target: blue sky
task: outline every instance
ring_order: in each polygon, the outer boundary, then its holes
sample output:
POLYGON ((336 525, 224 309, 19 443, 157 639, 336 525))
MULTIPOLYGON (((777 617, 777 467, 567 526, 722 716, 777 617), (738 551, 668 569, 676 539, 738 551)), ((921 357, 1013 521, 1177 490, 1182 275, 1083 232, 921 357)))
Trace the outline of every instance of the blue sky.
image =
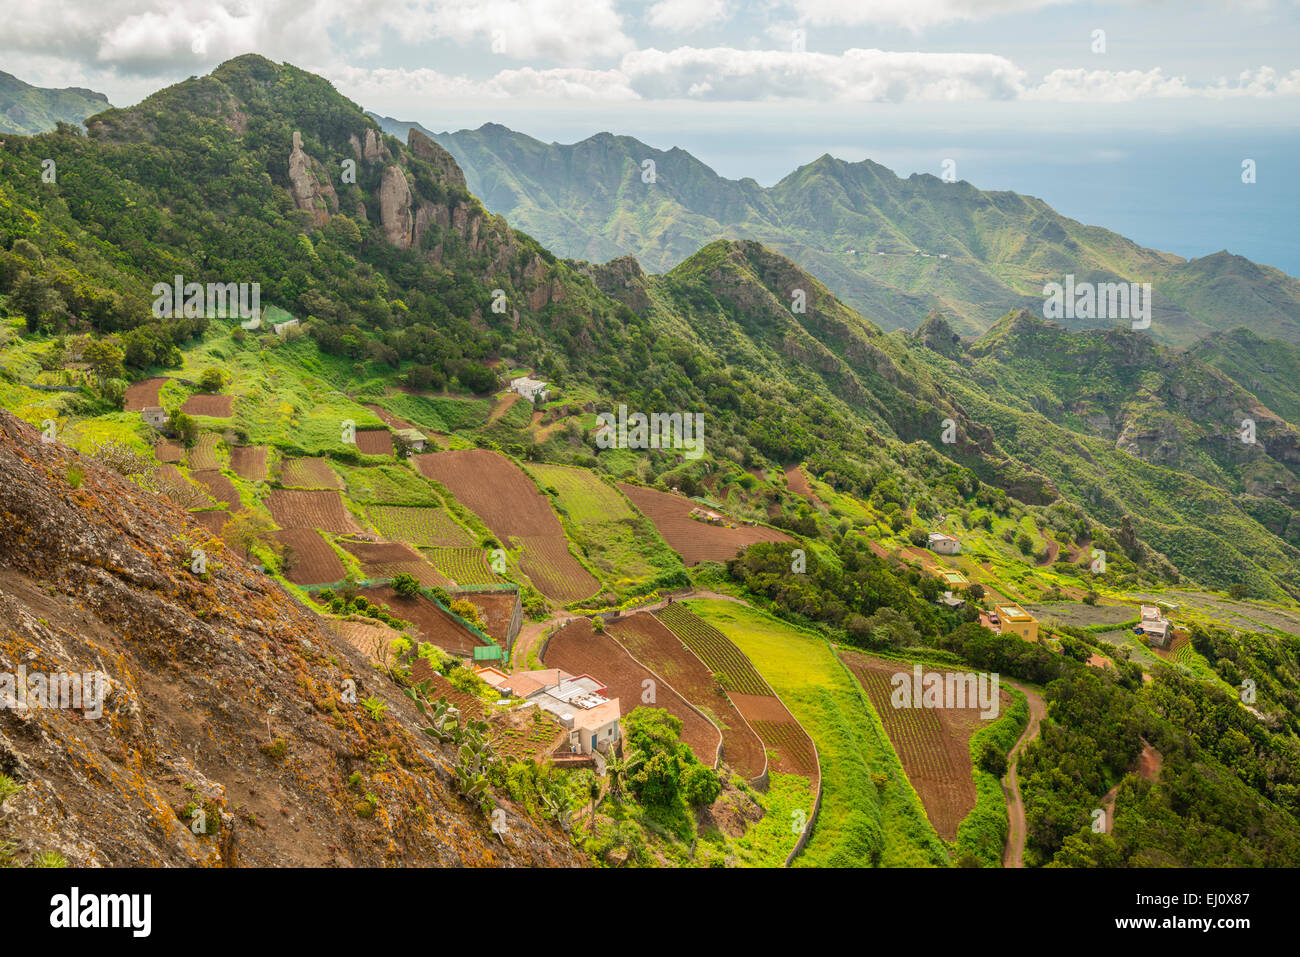
POLYGON ((1144 243, 1189 256, 1227 248, 1298 273, 1300 260, 1293 224, 1300 170, 1300 7, 1295 0, 1071 2, 1067 0, 655 0, 643 4, 613 0, 65 0, 0 0, 0 68, 40 85, 92 87, 120 106, 243 52, 255 52, 321 73, 367 109, 442 130, 499 122, 547 141, 571 142, 602 130, 636 136, 655 146, 687 148, 724 175, 770 183, 825 152, 848 159, 870 157, 902 173, 938 171, 944 158, 956 160, 958 176, 979 186, 1035 193, 1076 218, 1116 228, 1144 243), (1258 162, 1258 182, 1241 184, 1239 165, 1247 157, 1258 162))

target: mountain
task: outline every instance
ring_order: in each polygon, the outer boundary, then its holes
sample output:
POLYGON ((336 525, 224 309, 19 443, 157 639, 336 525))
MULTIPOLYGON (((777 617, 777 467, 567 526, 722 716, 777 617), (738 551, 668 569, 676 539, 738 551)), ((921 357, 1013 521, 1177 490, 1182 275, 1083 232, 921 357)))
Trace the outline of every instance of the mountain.
MULTIPOLYGON (((88 729, 66 714, 4 719, 0 771, 25 787, 5 800, 0 849, 16 834, 24 861, 50 849, 78 861, 253 862, 781 865, 796 849, 792 818, 815 826, 797 864, 998 864, 1009 824, 995 773, 954 774, 954 789, 980 785, 954 845, 940 839, 866 696, 836 655, 846 650, 1006 675, 1042 689, 1044 732, 1020 751, 1027 865, 1264 865, 1294 860, 1300 837, 1295 437, 1284 367, 1265 362, 1257 395, 1242 351, 1180 350, 1128 329, 1075 330, 1006 308, 973 338, 950 309, 928 309, 909 332, 884 330, 797 262, 756 239, 715 238, 655 275, 633 258, 563 259, 481 203, 453 154, 416 129, 394 139, 319 76, 249 55, 87 123, 10 143, 0 154, 0 403, 0 567, 0 653, 101 666, 122 689, 109 723, 88 729), (493 720, 524 714, 438 644, 416 610, 479 617, 460 585, 490 582, 493 595, 517 592, 522 631, 500 646, 503 669, 534 669, 570 620, 601 682, 628 677, 627 651, 610 644, 640 626, 665 640, 675 693, 697 692, 710 722, 731 688, 771 689, 784 705, 755 712, 754 770, 769 767, 764 790, 737 780, 725 747, 716 773, 663 714, 624 705, 625 794, 593 796, 590 777, 552 762, 494 761, 475 779, 471 741, 449 759, 409 702, 415 656, 493 720), (602 443, 597 414, 619 407, 701 417, 700 453, 602 443), (194 309, 160 306, 178 274, 183 282, 259 284, 258 323, 182 295, 194 309), (1177 646, 1156 649, 1130 631, 1139 603, 1179 603, 1177 646), (233 815, 240 855, 172 826, 208 807, 233 815), (1039 641, 993 632, 982 613, 1007 600, 1035 609, 1039 641), (633 612, 673 597, 673 611, 683 642, 633 612), (963 553, 940 558, 923 546, 936 528, 961 537, 963 553), (536 405, 505 386, 528 374, 551 389, 536 405), (357 624, 373 638, 368 661, 337 638, 357 624), (1090 827, 1108 792, 1118 801, 1112 834, 1090 827), (506 807, 514 838, 490 833, 489 803, 506 807), (334 700, 344 676, 358 675, 359 708, 334 700), (1149 749, 1165 761, 1155 780, 1131 773, 1149 749), (43 158, 57 160, 59 181, 33 188, 43 158), (1258 444, 1239 448, 1240 416, 1255 421, 1258 444), (107 850, 84 821, 113 819, 107 850), (167 419, 165 442, 144 416, 157 405, 167 419), (211 548, 206 572, 191 572, 194 547, 211 548), (1259 689, 1250 710, 1237 694, 1246 677, 1259 689), (694 546, 711 540, 710 561, 687 560, 694 546)), ((493 745, 516 756, 554 730, 498 721, 493 745)), ((992 750, 1004 757, 1028 718, 1028 700, 1013 695, 992 750)), ((803 183, 815 201, 843 171, 831 160, 803 183)), ((905 312, 903 293, 881 286, 881 301, 905 312)))
POLYGON ((1224 334, 1204 338, 1191 349, 1200 360, 1217 369, 1244 389, 1256 396, 1271 409, 1292 423, 1300 422, 1300 404, 1297 400, 1296 384, 1300 382, 1300 347, 1285 341, 1264 338, 1247 328, 1236 328, 1224 334))
POLYGON ((509 842, 500 841, 453 790, 453 757, 418 731, 423 724, 413 705, 354 647, 180 509, 94 461, 42 439, 38 431, 0 410, 0 659, 5 674, 103 674, 109 682, 101 719, 86 711, 38 706, 10 712, 0 727, 0 768, 23 790, 6 804, 11 833, 19 834, 19 856, 53 851, 75 866, 229 866, 574 865, 580 860, 557 829, 539 829, 520 816, 509 842), (354 680, 360 700, 374 696, 386 704, 382 722, 369 717, 340 690, 354 680), (201 544, 207 553, 206 571, 194 574, 192 548, 201 544), (206 823, 197 832, 192 823, 197 808, 203 809, 206 823), (380 768, 371 759, 381 752, 388 758, 380 768))
MULTIPOLYGON (((903 179, 870 159, 851 164, 825 154, 766 189, 751 179, 727 180, 682 149, 658 150, 629 137, 601 133, 574 144, 547 144, 494 123, 458 132, 433 133, 416 124, 376 116, 386 131, 402 136, 415 127, 445 147, 464 170, 470 188, 483 202, 563 256, 600 261, 633 254, 649 272, 666 272, 698 248, 718 238, 754 239, 785 255, 824 281, 844 302, 886 329, 915 329, 932 310, 943 310, 961 335, 977 335, 1010 309, 1042 310, 1044 285, 1071 273, 1078 282, 1150 282, 1154 286, 1150 335, 1163 342, 1186 345, 1213 331, 1247 323, 1265 335, 1300 343, 1300 282, 1278 270, 1223 253, 1192 261, 1141 247, 1112 232, 1061 216, 1040 199, 917 174, 903 179), (644 182, 645 162, 654 161, 653 183, 644 182)), ((1068 323, 1073 329, 1116 324, 1116 320, 1082 319, 1068 323)))
POLYGON ((111 106, 104 94, 81 88, 50 89, 36 87, 0 70, 0 134, 32 135, 53 130, 59 122, 79 124, 89 117, 111 106))

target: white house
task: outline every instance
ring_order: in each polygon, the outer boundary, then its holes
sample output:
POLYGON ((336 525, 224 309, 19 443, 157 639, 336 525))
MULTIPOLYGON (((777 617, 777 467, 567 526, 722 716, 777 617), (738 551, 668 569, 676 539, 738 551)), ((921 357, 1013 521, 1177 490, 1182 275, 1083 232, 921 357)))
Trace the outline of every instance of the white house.
POLYGON ((931 532, 928 537, 928 545, 931 550, 940 554, 953 555, 960 554, 961 550, 960 540, 940 532, 931 532))
POLYGON ((1157 606, 1141 605, 1141 620, 1135 630, 1142 632, 1155 644, 1161 647, 1165 647, 1169 644, 1171 624, 1161 613, 1161 609, 1157 606))
POLYGON ((146 407, 141 410, 141 415, 143 419, 147 424, 156 429, 161 429, 165 427, 168 417, 167 413, 162 407, 146 407))
POLYGON ((525 376, 514 379, 510 384, 510 390, 515 392, 535 403, 539 401, 545 402, 549 393, 548 383, 525 376))
POLYGON ((475 673, 501 691, 527 700, 556 716, 569 733, 569 746, 582 753, 605 752, 619 739, 620 700, 607 698, 607 688, 589 675, 573 676, 559 669, 549 669, 519 672, 507 676, 498 670, 484 668, 475 673))
POLYGON ((273 330, 276 335, 283 337, 289 329, 297 328, 299 325, 299 320, 295 318, 279 323, 273 324, 273 330))
POLYGON ((426 443, 426 438, 424 434, 418 430, 412 428, 410 429, 400 429, 396 430, 395 434, 403 439, 407 445, 413 452, 420 453, 425 451, 426 443))

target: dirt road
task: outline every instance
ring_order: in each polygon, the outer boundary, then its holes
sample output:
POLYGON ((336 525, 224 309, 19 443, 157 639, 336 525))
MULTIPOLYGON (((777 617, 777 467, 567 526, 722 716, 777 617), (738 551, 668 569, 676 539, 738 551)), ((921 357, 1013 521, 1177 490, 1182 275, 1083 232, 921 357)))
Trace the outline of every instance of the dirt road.
POLYGON ((1029 720, 1024 731, 1010 754, 1007 774, 1003 780, 1003 789, 1007 800, 1009 829, 1003 856, 1003 867, 1023 867, 1023 855, 1026 833, 1026 822, 1023 800, 1020 792, 1017 775, 1019 758, 1029 743, 1037 737, 1042 719, 1046 714, 1046 704, 1039 693, 1022 684, 1003 678, 1003 681, 1026 694, 1029 708, 1029 720))

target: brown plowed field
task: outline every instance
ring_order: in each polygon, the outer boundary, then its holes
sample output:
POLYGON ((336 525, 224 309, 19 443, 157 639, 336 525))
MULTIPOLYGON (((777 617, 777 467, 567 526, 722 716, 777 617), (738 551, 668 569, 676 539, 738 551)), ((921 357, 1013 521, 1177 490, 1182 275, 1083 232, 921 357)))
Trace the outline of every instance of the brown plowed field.
POLYGON ((818 505, 822 504, 816 495, 801 467, 797 465, 791 465, 786 467, 784 472, 788 488, 795 493, 818 505))
MULTIPOLYGON (((378 664, 386 657, 385 652, 393 640, 403 637, 402 633, 377 622, 372 623, 353 620, 330 620, 329 625, 330 629, 378 664)), ((433 700, 437 701, 437 695, 433 695, 433 700)))
POLYGON ((763 745, 745 721, 707 667, 664 625, 647 612, 624 617, 607 625, 607 630, 640 661, 661 675, 685 698, 712 718, 722 730, 723 760, 744 777, 751 780, 761 775, 766 765, 763 745))
POLYGON ((175 464, 183 463, 185 456, 185 450, 179 442, 164 439, 160 439, 156 444, 154 450, 155 456, 160 463, 175 464))
POLYGON ((196 471, 203 470, 220 469, 222 465, 217 448, 220 438, 216 433, 206 432, 200 434, 194 446, 189 449, 187 455, 189 468, 196 471))
POLYGON ((652 522, 670 547, 677 551, 687 566, 704 561, 724 561, 733 557, 742 549, 757 542, 790 542, 791 538, 781 532, 761 526, 720 527, 692 519, 689 513, 699 505, 688 498, 638 486, 619 484, 622 490, 639 510, 652 522))
POLYGON ((242 508, 242 502, 237 490, 229 478, 219 470, 201 470, 192 473, 193 479, 206 488, 208 492, 214 499, 227 505, 232 511, 242 508))
POLYGON ((330 467, 326 459, 318 457, 301 457, 283 459, 280 466, 279 482, 282 486, 294 488, 327 489, 343 489, 343 481, 330 467))
POLYGON ((516 539, 522 546, 519 562, 520 568, 542 593, 563 603, 568 603, 589 597, 599 590, 599 583, 573 556, 569 550, 567 540, 550 537, 532 536, 516 539))
POLYGON ((386 429, 372 429, 368 430, 357 430, 356 435, 356 445, 359 452, 368 455, 393 455, 394 449, 391 432, 386 429))
POLYGON ((181 407, 181 411, 187 414, 223 418, 232 416, 234 397, 229 395, 199 393, 188 397, 181 407))
POLYGON ((429 642, 450 653, 467 657, 472 655, 474 648, 483 645, 480 640, 434 602, 422 596, 411 598, 402 597, 389 586, 376 586, 360 590, 368 599, 381 605, 388 605, 391 613, 394 617, 412 622, 421 635, 421 640, 429 642))
POLYGON ((403 573, 412 575, 425 587, 448 587, 452 581, 423 559, 419 553, 405 544, 384 542, 359 542, 340 540, 339 544, 361 561, 363 574, 370 579, 389 579, 403 573))
POLYGON ((606 686, 610 697, 619 697, 621 710, 625 714, 639 706, 663 708, 683 721, 682 739, 702 762, 710 765, 714 763, 721 740, 718 729, 694 711, 666 679, 642 666, 611 636, 594 632, 590 619, 580 618, 574 620, 551 636, 543 662, 549 668, 559 668, 575 675, 588 674, 606 686), (643 701, 647 680, 653 681, 654 702, 643 701))
POLYGON ((756 695, 731 693, 731 698, 739 712, 743 715, 770 753, 775 751, 775 756, 770 756, 770 770, 782 773, 798 774, 809 778, 813 783, 814 791, 819 778, 819 769, 811 739, 779 699, 772 695, 756 695))
POLYGON ((512 591, 466 592, 452 594, 453 600, 462 599, 467 600, 479 610, 486 626, 484 630, 500 644, 504 651, 508 644, 509 630, 517 594, 513 590, 512 591))
MULTIPOLYGON (((861 683, 884 726, 890 740, 937 833, 947 841, 956 840, 958 826, 974 807, 977 798, 968 744, 974 733, 985 724, 978 707, 957 708, 894 708, 891 702, 893 675, 904 671, 910 678, 912 666, 875 659, 844 650, 841 657, 861 683)), ((1008 690, 1000 689, 1000 710, 1010 706, 1012 698, 1008 690)), ((947 673, 927 667, 924 672, 947 673)))
POLYGON ((299 585, 312 585, 329 584, 343 580, 347 574, 345 567, 335 551, 323 537, 312 528, 279 530, 275 534, 277 541, 292 550, 292 564, 286 577, 293 583, 299 585))
POLYGON ((361 534, 362 530, 344 506, 338 491, 324 490, 319 491, 276 489, 265 498, 265 504, 277 524, 283 528, 317 528, 330 532, 348 534, 361 534))
POLYGON ((524 546, 521 567, 543 594, 560 602, 569 602, 590 596, 598 590, 600 583, 569 553, 567 540, 547 498, 522 471, 502 455, 486 450, 475 449, 422 454, 413 458, 420 473, 446 486, 457 499, 476 513, 503 544, 514 538, 521 539, 524 546))
POLYGON ((230 517, 230 513, 223 509, 194 511, 188 514, 202 527, 214 536, 220 536, 223 527, 230 517))
POLYGON ((230 449, 230 467, 239 477, 248 481, 264 481, 268 478, 267 465, 267 457, 268 451, 266 446, 241 446, 230 449))
POLYGON ((162 386, 169 380, 165 377, 155 377, 131 384, 125 392, 124 412, 138 412, 145 408, 159 406, 159 392, 162 386))

